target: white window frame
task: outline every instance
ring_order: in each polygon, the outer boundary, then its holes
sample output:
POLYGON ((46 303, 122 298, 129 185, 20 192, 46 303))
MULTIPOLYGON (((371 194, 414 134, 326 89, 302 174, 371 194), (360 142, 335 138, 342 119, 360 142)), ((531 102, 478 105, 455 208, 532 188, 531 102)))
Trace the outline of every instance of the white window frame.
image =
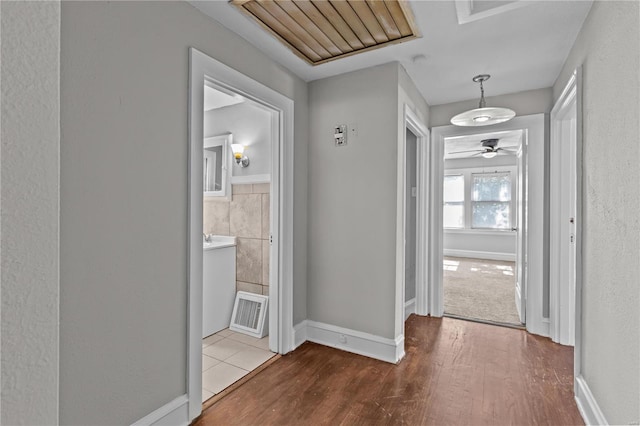
MULTIPOLYGON (((464 176, 464 228, 444 228, 446 232, 500 233, 505 232, 511 232, 515 222, 517 205, 517 166, 501 166, 494 168, 451 168, 444 171, 444 176, 459 175, 464 176), (493 228, 472 228, 472 197, 473 175, 484 174, 503 174, 508 172, 511 180, 511 191, 510 212, 509 216, 510 227, 501 229, 493 228)), ((444 201, 442 207, 444 210, 444 201)))

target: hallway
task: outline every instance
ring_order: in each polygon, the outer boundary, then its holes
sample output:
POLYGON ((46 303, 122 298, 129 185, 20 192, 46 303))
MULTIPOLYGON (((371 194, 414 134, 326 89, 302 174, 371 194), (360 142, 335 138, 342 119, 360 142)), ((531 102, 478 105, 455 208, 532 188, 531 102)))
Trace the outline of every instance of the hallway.
POLYGON ((525 331, 447 318, 418 317, 413 314, 406 322, 405 357, 398 366, 307 342, 289 355, 284 356, 206 411, 194 424, 198 426, 218 424, 447 424, 584 424, 573 399, 573 348, 553 344, 549 339, 529 334, 525 331))

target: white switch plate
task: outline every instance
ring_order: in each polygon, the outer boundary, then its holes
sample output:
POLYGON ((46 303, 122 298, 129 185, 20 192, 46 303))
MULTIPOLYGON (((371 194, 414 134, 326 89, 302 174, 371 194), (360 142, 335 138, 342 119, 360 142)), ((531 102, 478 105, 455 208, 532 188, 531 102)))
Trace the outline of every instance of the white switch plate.
POLYGON ((412 197, 416 197, 417 195, 417 189, 416 187, 412 187, 411 190, 411 195, 412 197))
POLYGON ((334 137, 335 145, 338 146, 343 146, 347 144, 347 137, 348 133, 347 129, 347 125, 341 124, 343 125, 338 125, 334 127, 334 137))

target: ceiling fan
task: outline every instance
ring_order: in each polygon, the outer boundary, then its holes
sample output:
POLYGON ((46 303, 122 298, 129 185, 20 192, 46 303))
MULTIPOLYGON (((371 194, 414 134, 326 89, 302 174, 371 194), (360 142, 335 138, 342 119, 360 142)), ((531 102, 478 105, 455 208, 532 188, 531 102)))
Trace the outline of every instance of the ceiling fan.
POLYGON ((499 153, 503 153, 509 155, 514 155, 517 153, 517 149, 510 149, 498 147, 498 143, 499 139, 495 138, 481 140, 482 149, 471 150, 452 152, 448 154, 454 154, 469 153, 473 152, 477 153, 471 156, 481 156, 485 158, 491 158, 495 157, 499 153))

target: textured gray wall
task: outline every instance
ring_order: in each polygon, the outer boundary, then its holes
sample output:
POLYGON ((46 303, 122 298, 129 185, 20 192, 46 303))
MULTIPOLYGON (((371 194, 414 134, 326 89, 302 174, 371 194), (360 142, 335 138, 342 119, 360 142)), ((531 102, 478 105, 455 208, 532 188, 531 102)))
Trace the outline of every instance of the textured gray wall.
POLYGON ((639 2, 597 2, 593 6, 560 75, 553 89, 554 99, 558 98, 575 67, 583 64, 583 225, 582 374, 610 424, 634 424, 640 421, 640 292, 638 285, 640 259, 639 238, 640 234, 639 149, 640 88, 638 71, 640 67, 639 2))
POLYGON ((56 424, 58 420, 58 329, 59 307, 59 205, 60 95, 59 91, 60 67, 60 4, 56 2, 1 2, 1 117, 1 229, 2 274, 1 287, 2 300, 1 315, 1 424, 56 424))
POLYGON ((294 317, 306 318, 305 261, 307 86, 254 48, 185 2, 66 2, 62 4, 61 103, 62 144, 61 149, 61 256, 60 421, 65 424, 130 424, 186 392, 187 310, 188 51, 192 46, 295 100, 296 107, 294 241, 296 246, 294 262, 294 317))

